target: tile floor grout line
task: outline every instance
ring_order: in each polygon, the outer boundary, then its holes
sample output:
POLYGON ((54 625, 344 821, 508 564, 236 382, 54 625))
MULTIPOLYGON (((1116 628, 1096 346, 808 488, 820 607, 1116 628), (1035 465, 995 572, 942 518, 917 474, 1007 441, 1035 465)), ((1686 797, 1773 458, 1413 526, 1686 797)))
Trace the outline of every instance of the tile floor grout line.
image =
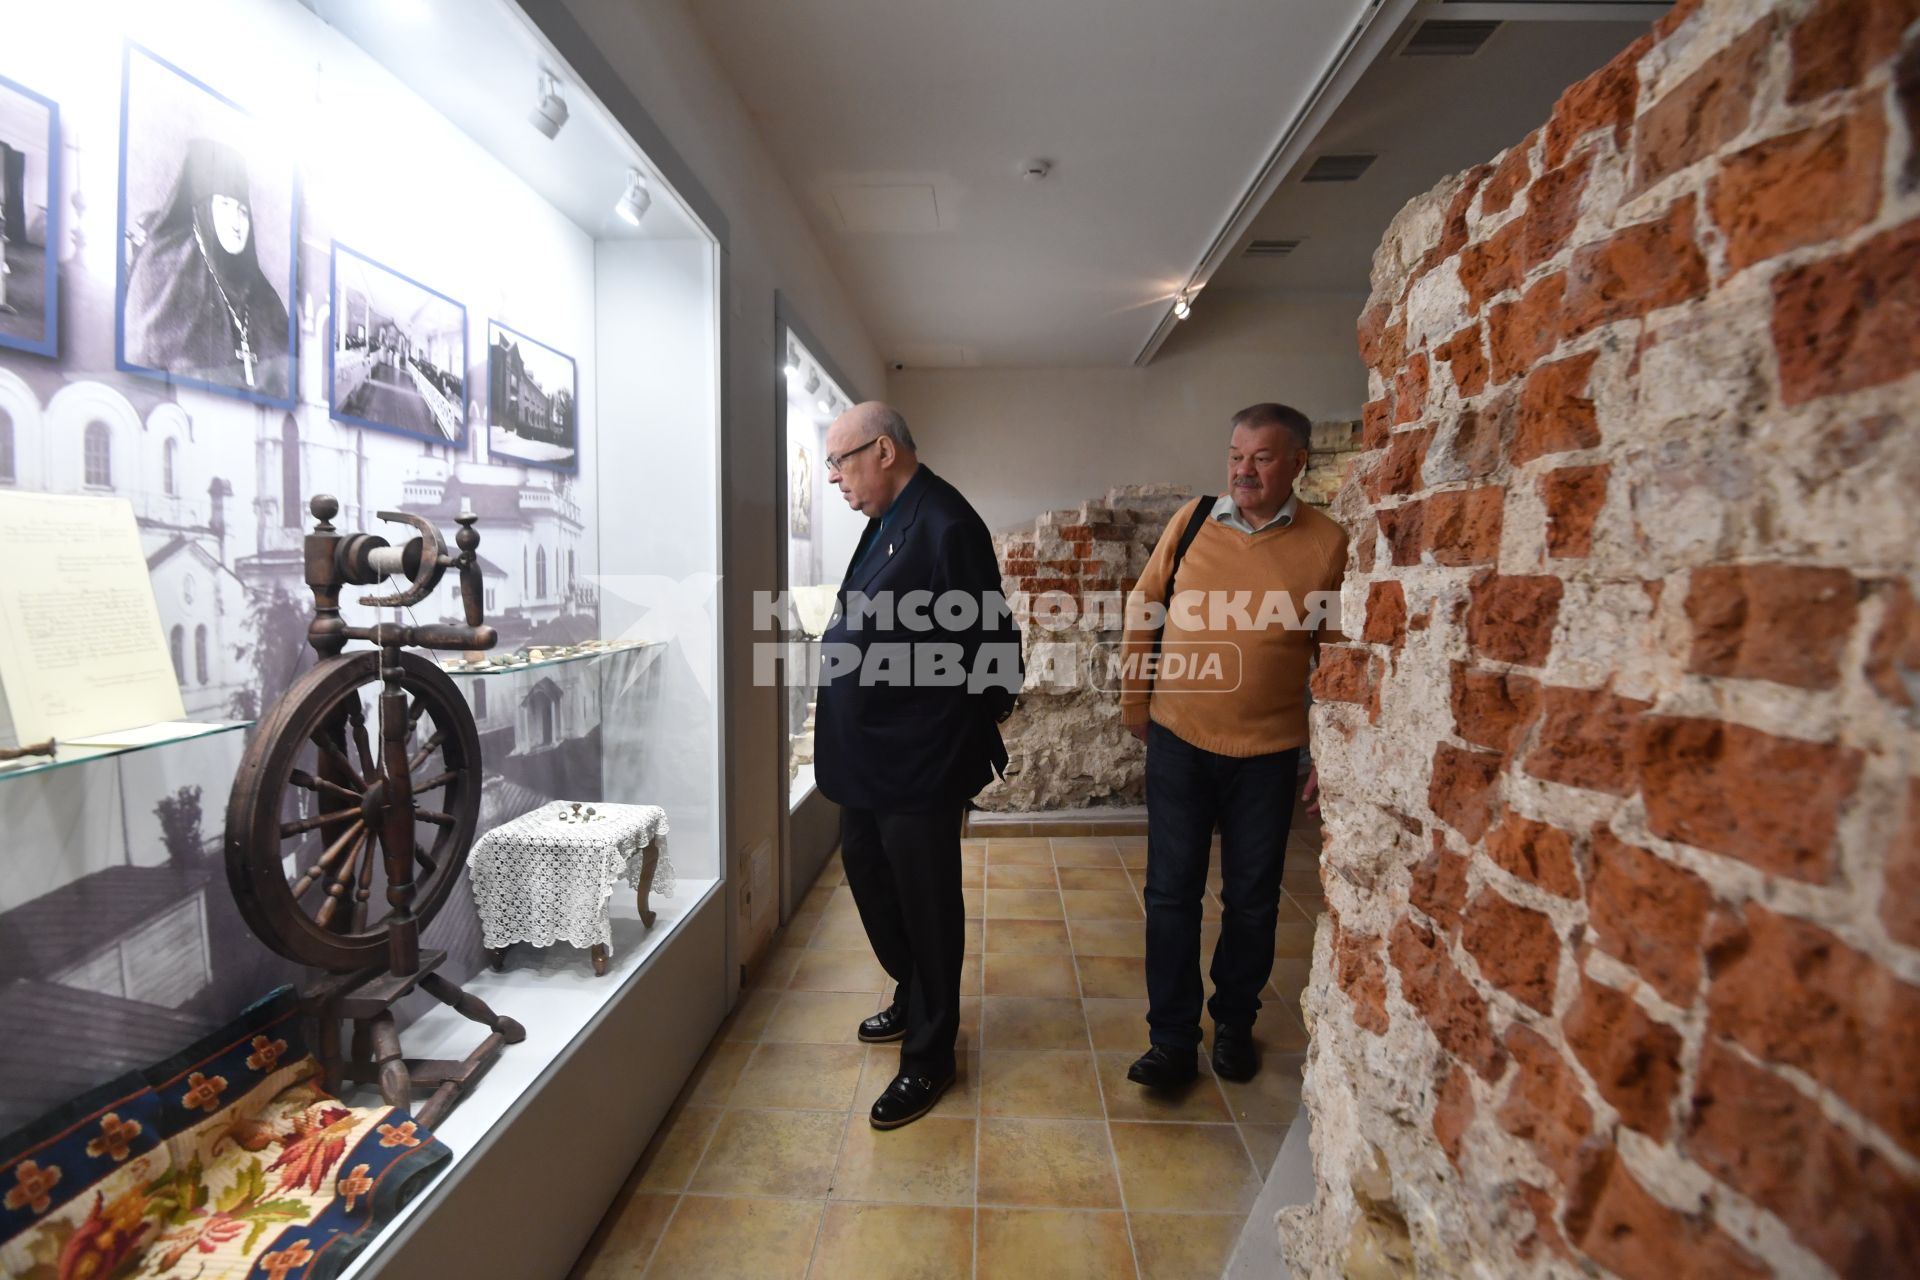
MULTIPOLYGON (((989 923, 983 916, 981 923, 981 1018, 978 1030, 979 1044, 975 1046, 980 1078, 975 1080, 975 1121, 973 1193, 971 1211, 971 1236, 970 1275, 975 1280, 979 1280, 980 1224, 980 1151, 984 1116, 983 1112, 986 1041, 985 1032, 985 974, 989 923)), ((983 882, 985 855, 983 850, 983 882)))
MULTIPOLYGON (((1081 995, 1081 1015, 1086 1034, 1087 1047, 1094 1064, 1095 1084, 1100 1100, 1104 1125, 1109 1148, 1109 1157, 1122 1216, 1122 1224, 1125 1231, 1136 1280, 1141 1276, 1138 1249, 1135 1243, 1132 1219, 1117 1154, 1117 1146, 1114 1140, 1113 1122, 1103 1079, 1100 1072, 1098 1054, 1092 1045, 1091 1026, 1086 1022, 1085 995, 1081 995)), ((1077 949, 1074 953, 1076 983, 1079 983, 1078 954, 1077 949)))
POLYGON ((832 1198, 834 1176, 844 1155, 848 1136, 851 1130, 853 1110, 858 1104, 858 1084, 856 1080, 854 1092, 854 1100, 845 1115, 840 1146, 836 1153, 825 1196, 820 1198, 821 1209, 814 1240, 803 1277, 810 1277, 818 1256, 820 1242, 823 1236, 827 1216, 834 1202, 832 1198))
POLYGON ((650 1270, 667 1236, 685 1198, 685 1194, 681 1193, 675 1197, 674 1203, 658 1235, 649 1249, 647 1255, 638 1272, 638 1277, 642 1280, 650 1270))

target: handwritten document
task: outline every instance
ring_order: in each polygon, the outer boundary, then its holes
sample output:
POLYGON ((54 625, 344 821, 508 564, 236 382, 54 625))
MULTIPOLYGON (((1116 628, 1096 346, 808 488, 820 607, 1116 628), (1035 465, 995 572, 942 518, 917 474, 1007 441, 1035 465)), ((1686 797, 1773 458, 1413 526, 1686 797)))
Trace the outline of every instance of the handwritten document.
POLYGON ((0 676, 18 740, 67 739, 184 718, 184 708, 130 502, 120 499, 0 491, 0 663, 0 676))

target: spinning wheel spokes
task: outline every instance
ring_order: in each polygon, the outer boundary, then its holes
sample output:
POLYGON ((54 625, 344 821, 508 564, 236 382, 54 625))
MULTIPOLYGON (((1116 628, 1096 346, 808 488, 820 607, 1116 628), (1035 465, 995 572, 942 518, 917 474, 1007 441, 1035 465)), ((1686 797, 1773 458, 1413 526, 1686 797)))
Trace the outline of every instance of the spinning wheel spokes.
POLYGON ((276 713, 286 729, 257 760, 251 748, 229 812, 229 830, 249 832, 244 874, 230 866, 237 899, 253 930, 276 949, 303 963, 339 970, 380 964, 396 914, 387 886, 403 876, 412 880, 411 915, 424 929, 457 883, 477 823, 479 806, 478 733, 462 694, 434 664, 409 654, 399 654, 403 741, 399 751, 383 755, 366 701, 382 692, 377 651, 360 651, 323 663, 301 678, 276 713), (405 842, 387 826, 400 805, 411 807, 415 837, 405 842), (405 871, 388 864, 405 858, 405 871), (404 763, 403 774, 385 762, 404 763))

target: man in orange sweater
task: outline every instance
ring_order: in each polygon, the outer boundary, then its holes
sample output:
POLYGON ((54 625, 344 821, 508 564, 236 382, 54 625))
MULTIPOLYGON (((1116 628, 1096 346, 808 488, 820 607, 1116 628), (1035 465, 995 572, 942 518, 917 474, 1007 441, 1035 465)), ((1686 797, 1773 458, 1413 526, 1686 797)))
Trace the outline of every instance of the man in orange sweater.
POLYGON ((1128 729, 1147 743, 1148 861, 1145 891, 1150 1048, 1130 1069, 1128 1078, 1152 1088, 1177 1088, 1196 1077, 1203 989, 1199 969, 1202 906, 1214 829, 1221 834, 1222 920, 1212 962, 1215 1073, 1243 1081, 1259 1069, 1252 1034, 1261 989, 1271 974, 1282 862, 1290 825, 1300 749, 1308 740, 1305 694, 1311 662, 1323 637, 1338 638, 1338 594, 1347 559, 1347 536, 1332 519, 1299 502, 1292 485, 1307 463, 1310 422, 1295 408, 1264 402, 1235 414, 1229 445, 1229 493, 1190 502, 1170 522, 1129 599, 1122 668, 1122 712, 1128 729))

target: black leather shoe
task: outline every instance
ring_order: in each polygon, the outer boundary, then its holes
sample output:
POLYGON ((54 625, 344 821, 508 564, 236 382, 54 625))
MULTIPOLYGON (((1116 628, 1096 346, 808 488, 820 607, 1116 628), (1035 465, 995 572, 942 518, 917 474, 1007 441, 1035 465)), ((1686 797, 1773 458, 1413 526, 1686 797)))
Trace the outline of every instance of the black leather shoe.
POLYGON ((1198 1075, 1197 1053, 1170 1049, 1159 1045, 1154 1045, 1131 1065, 1128 1072, 1129 1080, 1155 1090, 1173 1090, 1192 1082, 1198 1075))
POLYGON ((906 1033, 906 1014, 899 1004, 893 1004, 887 1009, 864 1020, 859 1026, 857 1035, 859 1040, 866 1043, 884 1043, 902 1039, 906 1033))
POLYGON ((897 1076, 874 1103, 870 1113, 870 1125, 877 1130, 889 1130, 903 1126, 927 1114, 956 1079, 955 1073, 950 1071, 940 1078, 904 1073, 897 1076))
POLYGON ((1214 1072, 1220 1078, 1238 1082, 1251 1079, 1259 1069, 1260 1061, 1250 1028, 1216 1024, 1212 1060, 1214 1072))

